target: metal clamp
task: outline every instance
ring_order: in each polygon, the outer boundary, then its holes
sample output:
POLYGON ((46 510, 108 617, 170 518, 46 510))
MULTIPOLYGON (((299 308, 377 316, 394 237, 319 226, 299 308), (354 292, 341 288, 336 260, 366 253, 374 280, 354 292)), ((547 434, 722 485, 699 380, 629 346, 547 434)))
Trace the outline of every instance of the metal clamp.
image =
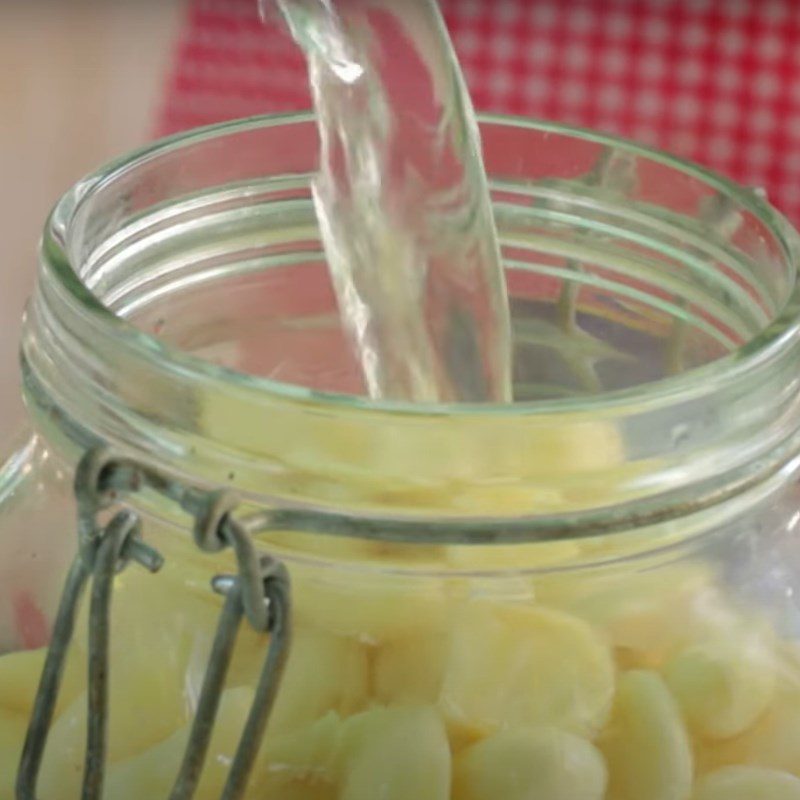
POLYGON ((238 575, 213 578, 212 590, 226 595, 184 757, 168 800, 191 800, 195 793, 205 761, 237 635, 243 616, 257 631, 270 633, 270 642, 252 704, 220 800, 238 800, 243 795, 257 755, 280 682, 290 643, 290 593, 288 572, 282 563, 258 554, 246 528, 231 516, 237 504, 233 495, 186 487, 157 471, 113 456, 105 449, 87 452, 76 471, 75 492, 78 508, 79 549, 65 583, 22 754, 16 784, 16 800, 37 800, 36 787, 81 599, 90 578, 92 584, 89 619, 87 739, 81 800, 101 800, 106 765, 110 623, 113 577, 134 561, 155 574, 165 562, 159 553, 142 541, 139 515, 128 509, 120 510, 106 525, 98 525, 98 514, 146 485, 176 502, 195 517, 194 540, 200 549, 213 553, 230 546, 236 555, 238 575))

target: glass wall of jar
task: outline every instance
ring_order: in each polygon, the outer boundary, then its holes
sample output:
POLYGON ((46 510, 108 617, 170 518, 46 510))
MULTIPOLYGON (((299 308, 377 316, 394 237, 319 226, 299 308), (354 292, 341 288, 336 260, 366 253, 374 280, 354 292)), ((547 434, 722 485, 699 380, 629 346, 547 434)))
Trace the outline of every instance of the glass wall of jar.
MULTIPOLYGON (((39 800, 79 797, 89 735, 104 764, 98 798, 168 797, 189 738, 225 599, 210 587, 215 576, 237 573, 247 562, 201 534, 238 530, 289 571, 291 643, 263 740, 257 743, 244 797, 289 800, 687 800, 800 798, 800 552, 797 548, 800 348, 796 235, 758 194, 663 154, 591 133, 523 120, 484 118, 481 129, 508 276, 515 335, 515 404, 507 406, 408 406, 369 401, 342 328, 322 253, 309 188, 318 148, 311 117, 259 118, 188 134, 134 154, 80 183, 59 203, 44 233, 38 286, 24 321, 21 358, 32 429, 2 470, 0 518, 0 797, 11 797, 48 643, 66 641, 55 611, 73 558, 89 578, 110 516, 125 507, 140 519, 142 542, 112 581, 106 737, 86 712, 94 695, 86 660, 103 642, 89 608, 98 580, 81 603, 47 737, 31 735, 27 753, 45 746, 36 776, 39 800), (84 453, 103 447, 103 469, 75 471, 84 453), (86 500, 102 488, 103 509, 86 500)), ((259 631, 252 603, 239 628, 196 798, 221 797, 272 638, 259 631)))

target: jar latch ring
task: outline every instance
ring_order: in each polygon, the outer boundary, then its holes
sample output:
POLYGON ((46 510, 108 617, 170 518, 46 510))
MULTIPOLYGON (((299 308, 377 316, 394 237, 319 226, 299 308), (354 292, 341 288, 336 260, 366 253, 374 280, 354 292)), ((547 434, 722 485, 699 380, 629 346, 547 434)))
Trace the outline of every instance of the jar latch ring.
POLYGON ((279 686, 290 643, 290 581, 284 564, 258 552, 246 527, 232 516, 238 502, 234 495, 185 486, 160 471, 116 456, 104 447, 86 452, 76 471, 75 492, 78 509, 79 548, 65 582, 19 766, 16 788, 16 800, 36 800, 36 787, 80 603, 87 584, 91 581, 88 644, 89 677, 87 739, 81 800, 101 800, 103 791, 107 742, 109 651, 114 576, 134 561, 152 573, 158 572, 165 562, 160 554, 143 540, 139 514, 125 507, 103 524, 100 514, 118 504, 123 498, 146 487, 175 502, 195 518, 194 541, 201 550, 213 553, 230 546, 236 557, 238 574, 214 576, 210 587, 225 597, 184 755, 169 800, 191 800, 199 783, 242 617, 258 632, 269 634, 269 643, 254 697, 220 800, 237 800, 242 797, 257 754, 279 686))

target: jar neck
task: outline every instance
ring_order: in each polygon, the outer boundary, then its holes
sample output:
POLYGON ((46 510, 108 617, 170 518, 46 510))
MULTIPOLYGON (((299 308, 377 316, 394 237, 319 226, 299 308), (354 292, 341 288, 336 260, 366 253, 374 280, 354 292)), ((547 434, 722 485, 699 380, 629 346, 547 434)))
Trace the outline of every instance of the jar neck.
POLYGON ((25 319, 22 354, 25 388, 30 410, 47 437, 79 450, 102 443, 197 482, 232 487, 261 505, 311 508, 389 517, 424 516, 535 518, 546 528, 578 532, 587 514, 612 526, 625 526, 625 516, 641 522, 672 517, 714 504, 793 467, 800 424, 800 337, 794 328, 776 329, 771 342, 749 358, 746 370, 733 362, 723 373, 705 375, 679 389, 643 390, 617 401, 551 409, 540 413, 467 411, 418 412, 377 410, 351 403, 269 396, 247 385, 204 382, 165 353, 131 346, 136 333, 122 329, 106 312, 79 307, 53 279, 45 250, 43 272, 25 319))
MULTIPOLYGON (((23 325, 22 354, 25 392, 32 414, 45 436, 72 452, 101 443, 197 484, 231 487, 258 506, 285 510, 295 521, 316 519, 320 529, 353 524, 354 517, 403 537, 404 525, 452 521, 455 530, 508 530, 510 538, 561 536, 642 526, 698 513, 773 480, 785 480, 794 469, 800 440, 800 310, 795 291, 774 321, 747 346, 720 360, 676 377, 605 395, 504 407, 440 406, 406 407, 314 392, 229 371, 182 352, 133 327, 116 312, 120 295, 133 296, 164 276, 139 277, 134 257, 148 236, 157 243, 165 225, 180 226, 187 211, 183 205, 156 219, 140 212, 133 193, 118 185, 132 169, 128 160, 79 185, 59 204, 45 231, 38 284, 23 325)), ((179 146, 173 141, 135 159, 143 170, 179 146)), ((787 249, 794 248, 793 234, 775 217, 787 249)), ((307 226, 297 225, 298 240, 309 236, 307 226)))

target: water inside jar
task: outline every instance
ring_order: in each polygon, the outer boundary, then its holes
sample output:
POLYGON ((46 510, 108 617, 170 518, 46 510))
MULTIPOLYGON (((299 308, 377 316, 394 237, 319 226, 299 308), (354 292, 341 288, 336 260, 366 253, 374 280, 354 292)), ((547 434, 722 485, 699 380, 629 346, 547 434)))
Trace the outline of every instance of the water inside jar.
MULTIPOLYGON (((418 401, 510 401, 512 348, 507 293, 475 117, 458 62, 435 0, 344 0, 335 4, 321 0, 276 0, 306 56, 321 140, 321 166, 313 187, 316 212, 341 315, 356 348, 368 391, 373 397, 418 401)), ((275 0, 261 0, 264 13, 274 6, 275 0)))

